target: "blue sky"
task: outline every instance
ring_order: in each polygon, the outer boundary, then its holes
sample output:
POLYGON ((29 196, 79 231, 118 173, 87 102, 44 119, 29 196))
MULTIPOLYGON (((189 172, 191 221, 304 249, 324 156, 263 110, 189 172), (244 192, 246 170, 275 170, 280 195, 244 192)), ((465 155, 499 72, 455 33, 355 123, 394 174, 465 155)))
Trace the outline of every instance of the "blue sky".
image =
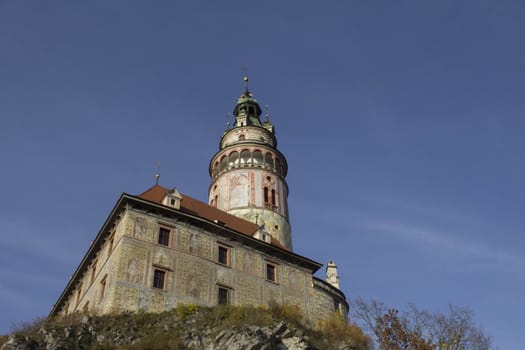
POLYGON ((342 287, 348 297, 374 298, 401 309, 411 302, 422 308, 445 311, 450 304, 472 307, 478 321, 501 349, 517 350, 525 342, 522 317, 525 311, 524 156, 525 6, 521 1, 431 1, 261 2, 91 1, 0 1, 0 229, 0 333, 6 333, 14 323, 47 314, 122 191, 136 195, 153 184, 157 162, 161 163, 161 184, 206 201, 209 160, 216 151, 227 117, 242 90, 241 67, 247 66, 251 89, 262 105, 268 104, 271 118, 276 127, 279 147, 289 160, 289 201, 295 251, 322 262, 332 259, 338 262, 342 287))

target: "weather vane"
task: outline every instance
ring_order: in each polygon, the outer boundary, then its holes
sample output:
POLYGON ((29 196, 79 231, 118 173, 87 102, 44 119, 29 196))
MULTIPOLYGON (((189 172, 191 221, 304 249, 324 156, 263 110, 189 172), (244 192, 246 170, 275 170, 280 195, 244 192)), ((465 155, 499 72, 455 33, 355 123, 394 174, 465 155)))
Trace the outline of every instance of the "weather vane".
POLYGON ((244 66, 243 65, 241 69, 243 73, 243 79, 245 86, 245 93, 249 93, 248 87, 248 83, 247 68, 244 66))
POLYGON ((156 180, 156 185, 158 185, 160 177, 160 162, 158 162, 157 165, 157 172, 155 176, 156 180))

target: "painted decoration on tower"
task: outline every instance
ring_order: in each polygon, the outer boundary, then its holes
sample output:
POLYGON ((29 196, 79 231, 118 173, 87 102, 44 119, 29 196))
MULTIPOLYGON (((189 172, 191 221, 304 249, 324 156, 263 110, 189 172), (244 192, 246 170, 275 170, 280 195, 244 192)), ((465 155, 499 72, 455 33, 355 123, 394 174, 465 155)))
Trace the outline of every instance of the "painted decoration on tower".
POLYGON ((249 181, 248 174, 244 173, 232 175, 230 179, 230 208, 241 207, 248 206, 249 200, 249 181))

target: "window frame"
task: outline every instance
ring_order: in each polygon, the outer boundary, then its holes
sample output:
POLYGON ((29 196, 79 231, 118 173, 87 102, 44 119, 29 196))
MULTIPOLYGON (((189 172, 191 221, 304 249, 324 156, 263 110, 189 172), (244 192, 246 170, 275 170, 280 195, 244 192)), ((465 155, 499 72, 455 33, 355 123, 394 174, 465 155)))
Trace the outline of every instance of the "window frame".
POLYGON ((170 247, 171 245, 171 229, 164 226, 160 226, 158 231, 157 238, 157 244, 160 245, 167 247, 170 247), (162 237, 161 232, 166 234, 164 235, 163 233, 162 237), (161 237, 165 238, 161 240, 161 237))
POLYGON ((114 249, 114 245, 115 233, 113 232, 110 236, 108 240, 108 258, 110 257, 114 249))
POLYGON ((338 300, 334 298, 333 300, 334 310, 336 312, 341 313, 342 311, 341 306, 341 302, 338 300))
POLYGON ((101 279, 100 284, 99 296, 98 301, 99 303, 104 299, 107 286, 107 274, 101 279))
POLYGON ((222 285, 218 285, 217 292, 217 305, 231 305, 232 289, 222 285), (220 301, 224 299, 222 298, 221 297, 221 292, 225 292, 226 302, 222 302, 220 301))
POLYGON ((77 308, 80 303, 81 298, 82 294, 82 287, 83 287, 82 283, 80 283, 77 291, 76 300, 76 306, 77 308))
POLYGON ((153 271, 153 277, 152 284, 152 288, 160 290, 166 290, 167 272, 166 270, 158 268, 154 268, 153 271), (157 284, 158 279, 157 278, 157 273, 161 274, 162 278, 162 282, 161 280, 162 285, 160 288, 157 284))
POLYGON ((98 261, 96 258, 92 264, 91 269, 90 284, 93 284, 96 278, 97 267, 98 261))
POLYGON ((265 261, 265 277, 266 281, 267 281, 278 284, 278 264, 269 261, 265 261), (269 271, 272 271, 270 277, 269 271), (272 277, 274 278, 269 278, 272 277))
POLYGON ((225 266, 231 266, 231 253, 232 247, 219 243, 217 245, 217 254, 216 259, 217 263, 218 263, 225 266), (221 251, 225 251, 226 253, 226 262, 221 261, 221 251))

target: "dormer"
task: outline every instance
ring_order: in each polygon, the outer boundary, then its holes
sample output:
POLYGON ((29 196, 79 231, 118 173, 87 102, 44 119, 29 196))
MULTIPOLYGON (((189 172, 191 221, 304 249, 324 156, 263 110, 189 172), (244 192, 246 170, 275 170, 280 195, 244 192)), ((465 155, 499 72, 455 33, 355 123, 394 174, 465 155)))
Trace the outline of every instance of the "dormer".
POLYGON ((253 235, 254 238, 261 240, 267 243, 271 244, 271 234, 266 231, 265 229, 265 225, 263 223, 253 235))
POLYGON ((180 206, 182 198, 181 194, 180 194, 176 188, 173 188, 173 189, 167 192, 162 200, 162 204, 176 209, 180 209, 180 206))

